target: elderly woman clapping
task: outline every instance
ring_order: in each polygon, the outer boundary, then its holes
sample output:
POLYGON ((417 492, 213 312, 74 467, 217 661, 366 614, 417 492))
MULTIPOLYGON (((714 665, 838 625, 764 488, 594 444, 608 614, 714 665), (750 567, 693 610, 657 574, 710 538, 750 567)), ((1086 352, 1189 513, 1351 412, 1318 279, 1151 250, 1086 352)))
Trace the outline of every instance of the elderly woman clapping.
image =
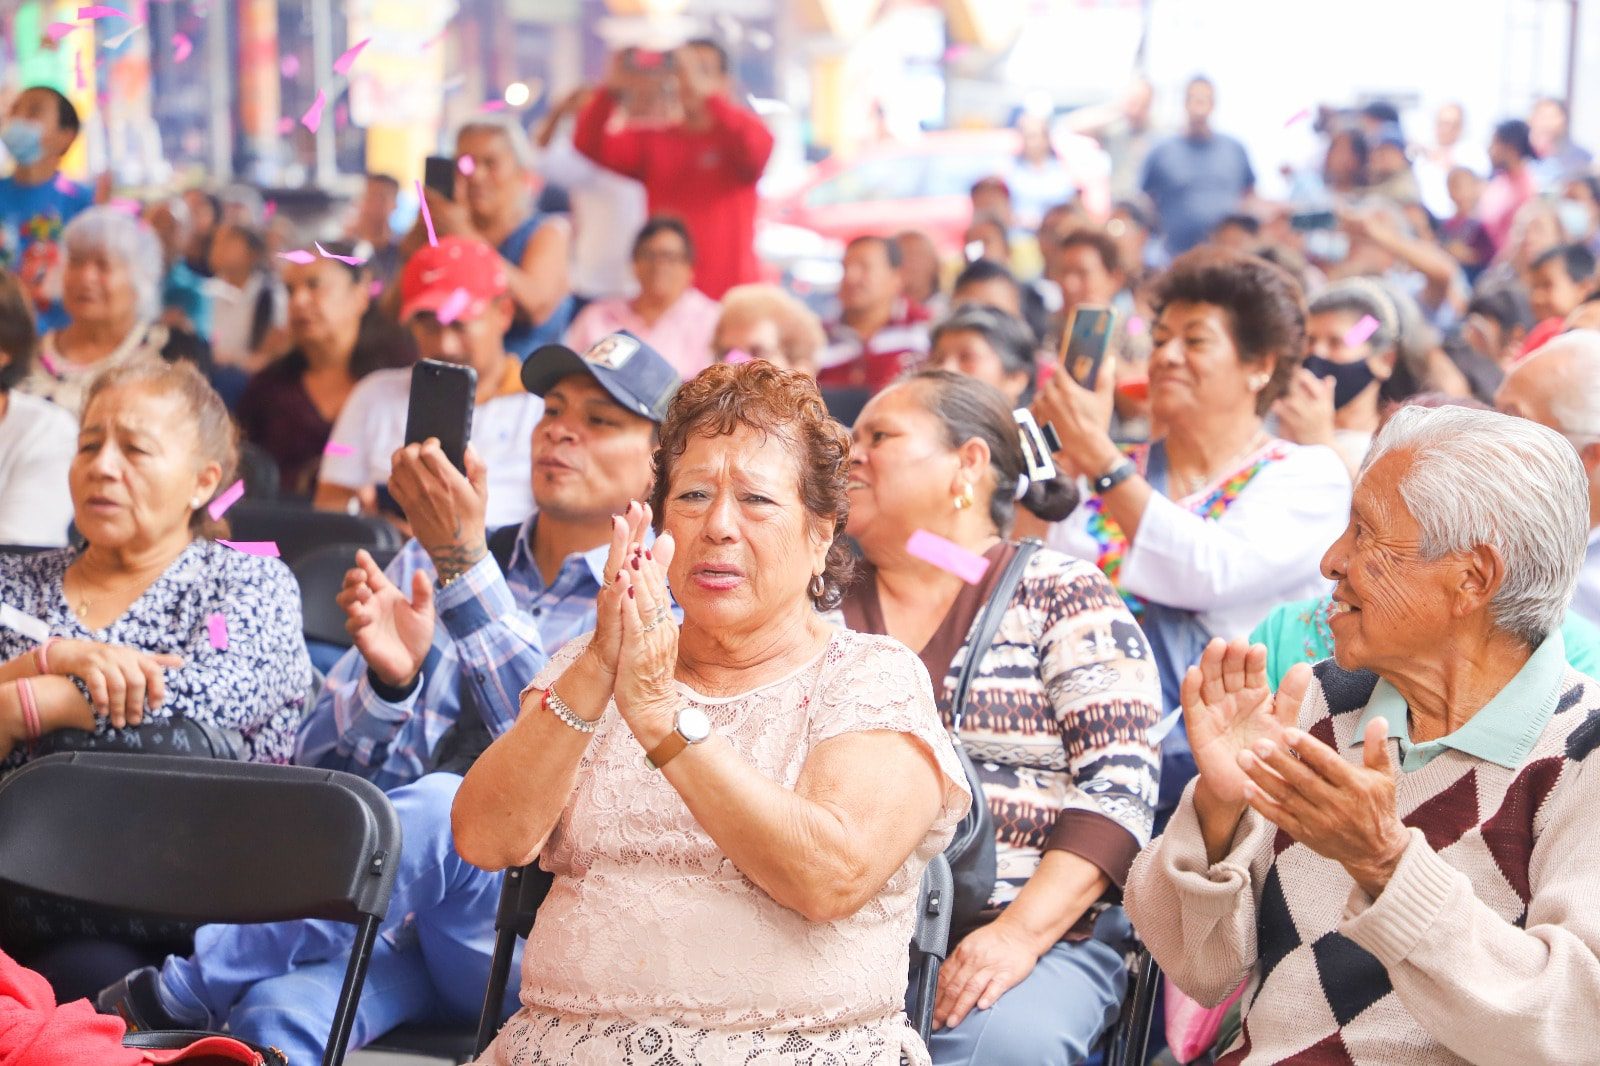
POLYGON ((164 267, 161 242, 145 223, 113 207, 97 207, 84 212, 67 225, 61 236, 66 256, 62 300, 72 322, 40 339, 38 363, 19 389, 52 401, 77 416, 94 376, 111 367, 144 358, 185 359, 209 373, 211 362, 210 346, 191 333, 159 322, 164 267))
POLYGON ((1218 1002, 1247 976, 1243 1035, 1223 1062, 1340 1061, 1383 1063, 1593 1063, 1592 1014, 1600 995, 1600 902, 1592 888, 1598 851, 1592 830, 1600 786, 1589 761, 1600 742, 1600 685, 1565 666, 1559 629, 1582 559, 1588 507, 1583 474, 1570 443, 1532 422, 1464 408, 1406 408, 1380 432, 1358 480, 1348 528, 1323 557, 1324 572, 1335 581, 1334 660, 1292 669, 1275 695, 1266 685, 1265 648, 1215 642, 1183 682, 1183 707, 1199 770, 1164 835, 1137 859, 1126 887, 1126 909, 1156 958, 1179 987, 1203 1002, 1218 1002))
POLYGON ((945 845, 969 801, 964 777, 938 717, 927 673, 913 652, 892 639, 835 629, 816 610, 836 605, 849 558, 841 541, 851 446, 808 378, 759 361, 710 367, 680 389, 666 416, 656 457, 653 505, 662 533, 650 549, 643 542, 652 509, 633 505, 615 527, 593 634, 568 643, 524 692, 521 715, 466 775, 454 807, 454 836, 463 858, 486 868, 538 861, 556 877, 525 950, 521 1011, 504 1028, 484 1061, 612 1064, 647 1054, 651 1061, 873 1064, 927 1063, 927 1054, 902 1012, 917 885, 926 862, 945 845), (668 577, 684 623, 671 618, 668 577))

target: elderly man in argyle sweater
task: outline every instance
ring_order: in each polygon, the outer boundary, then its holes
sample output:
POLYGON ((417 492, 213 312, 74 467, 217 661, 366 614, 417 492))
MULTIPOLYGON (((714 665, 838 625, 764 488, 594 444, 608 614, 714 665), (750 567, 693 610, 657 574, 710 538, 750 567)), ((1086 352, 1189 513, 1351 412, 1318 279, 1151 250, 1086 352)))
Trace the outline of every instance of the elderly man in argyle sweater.
POLYGON ((1600 684, 1565 666, 1559 628, 1583 559, 1588 513, 1585 478, 1570 443, 1531 422, 1478 410, 1407 408, 1377 438, 1356 485, 1349 528, 1324 556, 1323 572, 1335 582, 1334 659, 1292 669, 1274 696, 1266 684, 1265 648, 1215 642, 1183 683, 1183 707, 1199 770, 1165 832, 1138 857, 1126 883, 1126 909, 1157 960, 1180 988, 1203 1003, 1218 1003, 1246 979, 1242 1033, 1220 1061, 1225 1064, 1540 1064, 1600 1062, 1593 1020, 1600 993, 1600 848, 1593 831, 1600 803, 1600 684))

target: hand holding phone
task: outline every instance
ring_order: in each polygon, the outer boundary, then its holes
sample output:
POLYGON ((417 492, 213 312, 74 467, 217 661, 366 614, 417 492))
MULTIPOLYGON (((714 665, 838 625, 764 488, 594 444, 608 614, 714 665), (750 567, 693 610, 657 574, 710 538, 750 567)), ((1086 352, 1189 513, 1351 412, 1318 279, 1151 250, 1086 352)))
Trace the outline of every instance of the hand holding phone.
POLYGON ((465 452, 470 435, 476 395, 477 373, 473 368, 434 360, 421 360, 413 367, 405 439, 406 444, 425 442, 429 438, 437 438, 444 453, 457 470, 466 473, 465 452))
POLYGON ((1114 313, 1106 307, 1080 305, 1075 309, 1068 327, 1063 333, 1061 359, 1063 368, 1083 388, 1093 391, 1111 342, 1114 313))
POLYGON ((454 200, 455 180, 458 166, 454 159, 444 156, 428 156, 425 161, 424 176, 424 186, 447 200, 454 200))

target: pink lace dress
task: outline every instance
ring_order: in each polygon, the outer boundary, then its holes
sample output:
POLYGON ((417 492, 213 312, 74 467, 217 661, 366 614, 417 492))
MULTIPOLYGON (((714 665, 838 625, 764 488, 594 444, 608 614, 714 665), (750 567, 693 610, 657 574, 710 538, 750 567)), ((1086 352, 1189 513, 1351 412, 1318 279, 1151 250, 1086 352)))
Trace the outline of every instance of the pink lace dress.
MULTIPOLYGON (((945 846, 971 798, 937 713, 926 671, 913 653, 893 639, 839 630, 821 654, 788 676, 742 695, 712 699, 679 684, 684 697, 707 712, 719 733, 762 773, 792 789, 811 751, 823 741, 855 730, 889 730, 912 735, 933 753, 944 776, 944 806, 926 837, 875 898, 851 917, 831 923, 815 923, 780 905, 740 873, 699 825, 664 776, 646 766, 641 748, 613 706, 608 708, 581 762, 576 787, 539 861, 556 876, 525 949, 519 1010, 480 1061, 498 1065, 692 1066, 810 1064, 881 1066, 929 1062, 926 1051, 903 1013, 916 894, 926 862, 945 846)), ((566 644, 532 683, 541 689, 554 681, 587 643, 587 636, 566 644)))

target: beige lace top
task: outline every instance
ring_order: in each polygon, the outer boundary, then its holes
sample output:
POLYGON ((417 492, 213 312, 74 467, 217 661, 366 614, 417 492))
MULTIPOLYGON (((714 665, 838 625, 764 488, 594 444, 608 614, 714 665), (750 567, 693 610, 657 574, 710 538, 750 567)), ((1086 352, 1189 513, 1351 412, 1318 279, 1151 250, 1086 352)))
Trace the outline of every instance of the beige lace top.
MULTIPOLYGON (((838 630, 818 657, 781 679, 739 696, 712 699, 679 684, 685 698, 708 713, 716 729, 760 772, 792 789, 811 751, 823 741, 852 731, 889 730, 911 734, 932 752, 945 776, 945 805, 921 844, 872 901, 848 919, 817 924, 778 904, 739 872, 695 820, 665 777, 646 766, 640 746, 613 706, 609 706, 580 764, 576 787, 539 861, 556 877, 525 950, 520 1010, 483 1059, 492 1064, 577 1063, 685 1066, 728 1063, 783 1064, 822 1061, 847 1066, 928 1062, 925 1052, 903 1013, 916 894, 924 866, 947 842, 970 800, 960 769, 937 715, 926 671, 911 651, 892 639, 838 630)), ((567 644, 532 683, 540 689, 552 684, 588 643, 585 636, 567 644)))

